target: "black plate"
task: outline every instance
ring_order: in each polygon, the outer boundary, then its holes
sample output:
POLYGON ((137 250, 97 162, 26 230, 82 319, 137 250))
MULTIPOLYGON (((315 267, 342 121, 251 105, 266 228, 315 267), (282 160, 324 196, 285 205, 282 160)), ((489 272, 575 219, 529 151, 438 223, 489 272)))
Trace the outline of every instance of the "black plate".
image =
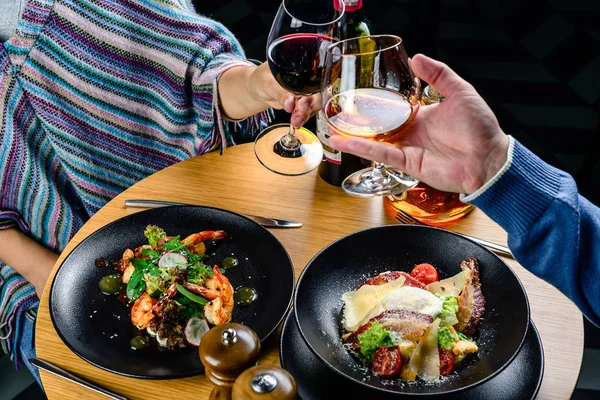
MULTIPOLYGON (((396 399, 403 396, 384 393, 376 393, 372 390, 352 382, 335 373, 318 359, 303 341, 293 314, 289 313, 283 326, 280 344, 280 360, 282 365, 295 379, 298 389, 299 397, 303 400, 332 399, 368 399, 375 398, 379 400, 396 399)), ((535 398, 541 385, 544 367, 544 358, 542 345, 536 328, 531 321, 525 342, 520 352, 511 364, 495 377, 480 385, 460 392, 446 395, 443 399, 452 400, 507 400, 530 400, 535 398)))
POLYGON ((345 237, 326 247, 309 262, 299 279, 295 294, 294 309, 301 334, 309 347, 325 364, 338 373, 360 384, 383 392, 419 395, 430 394, 443 394, 465 389, 481 383, 497 374, 511 362, 522 346, 529 324, 529 306, 526 294, 519 280, 509 267, 497 256, 480 245, 451 232, 433 227, 393 225, 361 231, 345 237), (414 265, 426 262, 435 265, 442 279, 461 272, 459 263, 467 257, 476 257, 480 263, 482 289, 486 302, 486 310, 475 337, 480 349, 475 357, 463 365, 460 370, 436 384, 412 383, 403 383, 397 379, 384 380, 360 368, 361 364, 346 351, 341 345, 342 293, 356 288, 368 278, 385 271, 397 270, 410 272, 414 265))
POLYGON ((257 290, 258 298, 251 306, 234 308, 232 321, 244 323, 254 330, 262 340, 271 334, 283 319, 292 299, 294 276, 292 263, 286 251, 279 241, 266 229, 243 216, 215 208, 188 206, 177 206, 144 211, 122 218, 100 229, 81 242, 62 263, 52 284, 50 295, 50 312, 55 328, 62 339, 71 350, 90 363, 106 370, 131 377, 158 379, 186 377, 202 373, 204 369, 199 359, 197 348, 189 346, 184 349, 172 351, 164 350, 153 341, 149 347, 139 351, 129 349, 129 341, 138 331, 130 322, 129 310, 120 303, 115 296, 106 296, 99 291, 97 284, 101 277, 110 273, 111 268, 96 268, 95 259, 119 260, 125 248, 134 248, 147 242, 143 234, 145 228, 149 223, 161 226, 168 234, 185 236, 198 231, 223 229, 228 233, 228 238, 215 248, 215 255, 209 258, 209 262, 217 263, 225 257, 233 255, 240 261, 240 265, 226 273, 234 288, 241 286, 250 286, 257 290))

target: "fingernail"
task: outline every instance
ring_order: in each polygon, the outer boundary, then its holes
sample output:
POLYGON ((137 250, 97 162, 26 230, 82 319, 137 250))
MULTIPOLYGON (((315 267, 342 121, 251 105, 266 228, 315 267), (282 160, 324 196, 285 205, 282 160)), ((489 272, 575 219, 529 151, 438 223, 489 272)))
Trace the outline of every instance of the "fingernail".
POLYGON ((296 116, 295 118, 294 116, 294 122, 298 125, 302 125, 304 121, 304 118, 300 116, 296 116))

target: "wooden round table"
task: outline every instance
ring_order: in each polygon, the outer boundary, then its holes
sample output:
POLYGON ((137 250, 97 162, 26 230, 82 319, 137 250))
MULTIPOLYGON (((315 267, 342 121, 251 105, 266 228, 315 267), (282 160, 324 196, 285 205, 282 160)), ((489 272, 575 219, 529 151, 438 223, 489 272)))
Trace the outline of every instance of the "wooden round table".
MULTIPOLYGON (((302 222, 305 226, 295 229, 270 229, 287 250, 292 258, 297 278, 308 261, 326 245, 354 231, 387 224, 395 224, 394 212, 383 198, 364 199, 347 195, 340 188, 329 185, 320 179, 315 171, 304 176, 288 177, 274 174, 258 163, 251 143, 226 149, 223 156, 216 152, 182 162, 165 169, 141 181, 112 200, 89 220, 69 243, 56 264, 43 294, 38 313, 35 338, 38 357, 55 364, 86 379, 132 399, 207 398, 212 388, 204 376, 170 380, 143 380, 124 377, 105 371, 86 362, 69 350, 56 333, 49 314, 49 291, 52 279, 62 261, 76 245, 99 228, 123 216, 137 212, 142 209, 125 208, 125 199, 148 199, 173 201, 221 208, 239 213, 251 214, 302 222)), ((583 355, 583 322, 581 314, 573 303, 553 287, 533 275, 512 259, 505 259, 517 274, 525 287, 530 301, 532 318, 540 333, 545 353, 545 372, 538 399, 565 399, 570 398, 577 382, 583 355)), ((466 217, 444 228, 506 245, 506 232, 476 208, 466 217)), ((101 399, 106 397, 55 376, 41 371, 43 385, 49 399, 101 399)), ((279 333, 264 342, 260 363, 279 364, 278 344, 279 333)))

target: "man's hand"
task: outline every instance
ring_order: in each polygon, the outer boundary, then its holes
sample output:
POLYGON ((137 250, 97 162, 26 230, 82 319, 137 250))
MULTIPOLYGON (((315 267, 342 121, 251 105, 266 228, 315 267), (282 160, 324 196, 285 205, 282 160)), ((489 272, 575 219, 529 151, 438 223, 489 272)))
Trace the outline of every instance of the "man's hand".
POLYGON ((446 98, 442 103, 422 107, 413 121, 395 139, 395 143, 380 143, 358 138, 347 139, 338 135, 330 137, 330 145, 341 151, 355 154, 367 159, 383 162, 398 168, 418 179, 440 190, 469 194, 477 190, 497 173, 506 161, 509 141, 507 137, 501 129, 495 116, 483 99, 470 84, 461 78, 445 64, 422 55, 417 55, 410 61, 415 74, 423 80, 430 83, 446 98))

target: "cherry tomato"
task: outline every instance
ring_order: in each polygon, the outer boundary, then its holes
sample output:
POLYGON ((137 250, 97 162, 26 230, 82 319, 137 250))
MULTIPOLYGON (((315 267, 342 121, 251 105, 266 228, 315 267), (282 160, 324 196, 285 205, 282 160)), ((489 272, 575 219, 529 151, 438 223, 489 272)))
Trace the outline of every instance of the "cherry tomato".
POLYGON ((439 347, 440 370, 440 374, 443 376, 449 375, 452 371, 454 366, 454 357, 452 353, 448 350, 439 347))
POLYGON ((373 358, 372 365, 373 371, 378 374, 387 377, 391 377, 395 375, 399 372, 402 363, 402 359, 400 351, 398 347, 386 348, 385 346, 381 346, 376 351, 373 358))
POLYGON ((438 281, 438 273, 436 269, 432 265, 427 263, 416 265, 411 272, 411 276, 417 279, 426 285, 436 281, 438 281))

